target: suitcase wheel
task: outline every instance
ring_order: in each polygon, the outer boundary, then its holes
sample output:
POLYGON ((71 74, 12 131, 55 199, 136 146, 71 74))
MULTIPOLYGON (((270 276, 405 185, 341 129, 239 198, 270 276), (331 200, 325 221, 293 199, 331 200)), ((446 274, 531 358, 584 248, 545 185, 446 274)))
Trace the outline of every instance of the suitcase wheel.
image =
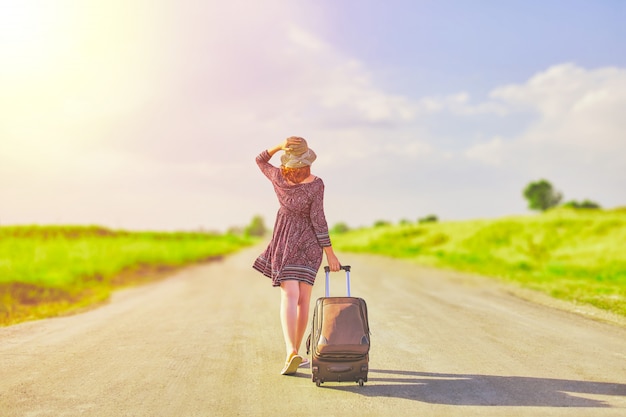
POLYGON ((364 382, 365 382, 363 378, 359 378, 358 381, 359 386, 362 386, 360 387, 364 386, 364 382))

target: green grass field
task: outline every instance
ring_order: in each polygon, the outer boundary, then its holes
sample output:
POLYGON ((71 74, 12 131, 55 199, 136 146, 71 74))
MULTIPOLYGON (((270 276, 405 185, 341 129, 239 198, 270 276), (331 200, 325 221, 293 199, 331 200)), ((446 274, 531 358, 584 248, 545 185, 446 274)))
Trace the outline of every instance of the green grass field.
POLYGON ((360 229, 332 235, 333 244, 338 250, 378 254, 413 260, 420 264, 475 273, 513 282, 524 287, 544 292, 554 297, 582 304, 589 304, 626 317, 626 211, 556 209, 539 215, 484 220, 394 225, 360 229))
POLYGON ((18 227, 0 227, 0 325, 7 325, 26 320, 63 314, 90 306, 106 300, 114 289, 142 282, 153 280, 178 267, 227 254, 253 243, 255 239, 238 236, 188 232, 174 233, 117 231, 95 226, 22 226, 18 227))

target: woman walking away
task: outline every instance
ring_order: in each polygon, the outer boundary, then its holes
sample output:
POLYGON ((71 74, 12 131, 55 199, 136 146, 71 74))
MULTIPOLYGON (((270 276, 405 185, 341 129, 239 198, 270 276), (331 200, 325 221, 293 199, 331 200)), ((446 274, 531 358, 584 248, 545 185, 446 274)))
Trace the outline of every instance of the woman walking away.
POLYGON ((254 262, 253 268, 270 278, 274 287, 280 287, 281 293, 280 316, 287 356, 281 375, 293 375, 304 360, 298 354, 308 323, 309 309, 311 294, 316 275, 325 252, 328 265, 332 271, 338 271, 341 265, 333 251, 323 208, 324 183, 321 178, 315 176, 310 173, 310 167, 317 155, 309 148, 305 139, 298 137, 289 137, 280 144, 264 151, 256 157, 256 162, 263 173, 272 183, 280 205, 276 219, 272 238, 267 248, 254 262), (274 154, 282 150, 280 169, 272 165, 268 162, 274 154))

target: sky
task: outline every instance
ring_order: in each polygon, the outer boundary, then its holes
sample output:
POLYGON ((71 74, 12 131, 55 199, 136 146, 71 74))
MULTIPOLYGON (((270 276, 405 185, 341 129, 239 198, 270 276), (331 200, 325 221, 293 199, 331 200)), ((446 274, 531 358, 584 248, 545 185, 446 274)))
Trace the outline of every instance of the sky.
POLYGON ((0 224, 92 224, 128 230, 222 230, 244 226, 259 214, 271 228, 278 205, 271 186, 255 165, 255 156, 292 135, 305 137, 318 156, 311 171, 325 181, 325 212, 329 225, 369 226, 378 221, 412 221, 433 214, 443 221, 529 215, 522 192, 527 183, 547 178, 567 201, 591 199, 607 209, 626 205, 626 24, 626 2, 619 0, 509 0, 405 0, 231 0, 0 0, 0 224))

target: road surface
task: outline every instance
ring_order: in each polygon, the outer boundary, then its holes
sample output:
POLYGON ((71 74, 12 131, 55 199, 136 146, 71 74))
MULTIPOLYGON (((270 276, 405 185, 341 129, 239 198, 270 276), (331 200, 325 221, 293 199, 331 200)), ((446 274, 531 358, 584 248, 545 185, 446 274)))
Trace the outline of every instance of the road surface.
MULTIPOLYGON (((368 301, 372 334, 369 381, 362 387, 352 383, 326 383, 318 388, 310 379, 310 369, 303 369, 295 376, 278 375, 285 355, 278 315, 279 291, 249 266, 261 249, 257 246, 216 262, 182 270, 166 280, 116 293, 109 304, 82 314, 0 328, 0 417, 124 416, 177 417, 206 416, 483 416, 626 416, 626 328, 521 299, 503 287, 483 278, 422 268, 404 261, 340 253, 340 260, 353 266, 352 293, 368 301)), ((343 273, 332 273, 331 293, 338 296, 345 290, 343 273)), ((323 274, 319 274, 313 298, 323 295, 323 274)))

